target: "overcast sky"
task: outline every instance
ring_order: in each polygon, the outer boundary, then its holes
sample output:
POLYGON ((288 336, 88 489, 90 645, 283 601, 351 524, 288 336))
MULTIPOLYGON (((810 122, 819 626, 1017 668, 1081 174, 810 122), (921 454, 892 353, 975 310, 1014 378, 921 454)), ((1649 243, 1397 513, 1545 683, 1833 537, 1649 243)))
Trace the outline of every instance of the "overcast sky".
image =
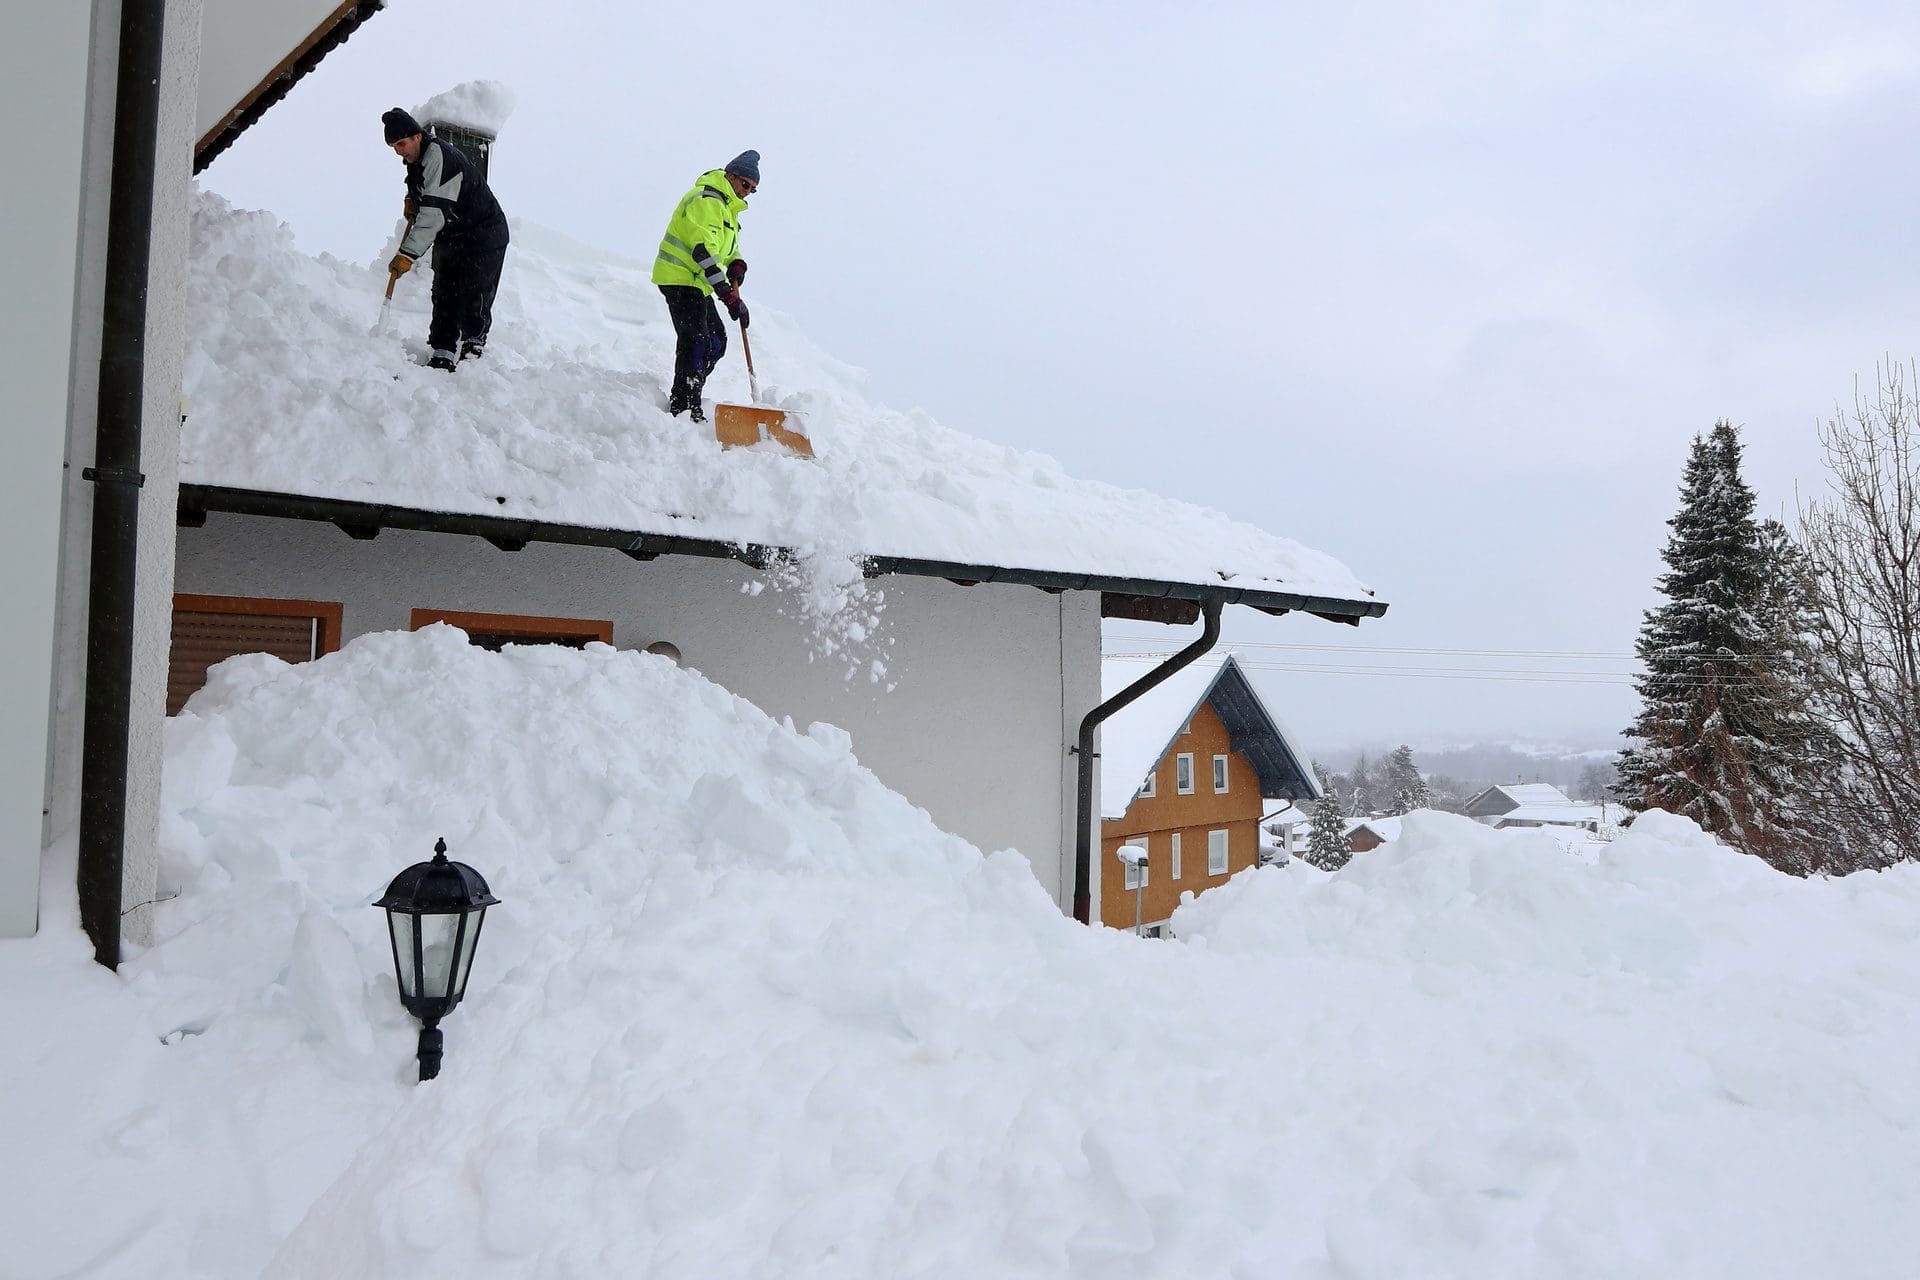
MULTIPOLYGON (((1516 659, 1515 652, 1627 656, 1654 583, 1689 439, 1723 416, 1741 425, 1762 514, 1781 514, 1823 483, 1813 429, 1886 357, 1913 358, 1914 121, 1920 112, 1920 17, 1902 5, 1323 6, 1028 3, 665 6, 597 0, 394 0, 201 177, 240 206, 274 209, 310 249, 371 262, 392 233, 402 178, 377 117, 471 78, 502 80, 519 98, 494 157, 494 185, 509 214, 650 259, 674 202, 697 174, 752 146, 762 153, 763 185, 743 223, 752 296, 793 315, 827 351, 871 371, 878 397, 982 437, 1052 453, 1072 472, 1205 504, 1340 556, 1393 607, 1359 629, 1229 609, 1229 643, 1338 646, 1371 652, 1247 649, 1263 663, 1625 672, 1610 658, 1516 659)), ((1315 748, 1492 737, 1593 743, 1625 725, 1636 703, 1625 685, 1269 671, 1285 717, 1315 748)), ((1180 632, 1129 623, 1115 631, 1169 645, 1180 632)))

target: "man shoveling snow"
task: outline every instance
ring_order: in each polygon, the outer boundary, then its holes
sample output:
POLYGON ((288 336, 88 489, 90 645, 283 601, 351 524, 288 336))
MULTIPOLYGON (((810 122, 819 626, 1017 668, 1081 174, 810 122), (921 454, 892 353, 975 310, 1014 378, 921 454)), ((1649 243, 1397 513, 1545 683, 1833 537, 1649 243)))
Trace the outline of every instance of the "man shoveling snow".
POLYGON ((738 292, 747 267, 738 254, 739 216, 759 182, 759 152, 747 149, 723 167, 703 174, 677 206, 664 234, 651 277, 665 298, 676 332, 675 364, 668 411, 676 416, 685 411, 695 423, 707 421, 701 402, 702 387, 726 350, 727 338, 711 299, 717 296, 744 330, 751 320, 738 292))
POLYGON ((458 359, 477 358, 483 353, 491 323, 491 312, 509 239, 507 220, 487 183, 463 151, 439 138, 427 135, 411 114, 397 107, 382 114, 385 141, 406 164, 406 209, 409 225, 399 249, 389 264, 390 282, 409 271, 419 258, 433 250, 432 318, 429 326, 430 367, 452 371, 458 359))

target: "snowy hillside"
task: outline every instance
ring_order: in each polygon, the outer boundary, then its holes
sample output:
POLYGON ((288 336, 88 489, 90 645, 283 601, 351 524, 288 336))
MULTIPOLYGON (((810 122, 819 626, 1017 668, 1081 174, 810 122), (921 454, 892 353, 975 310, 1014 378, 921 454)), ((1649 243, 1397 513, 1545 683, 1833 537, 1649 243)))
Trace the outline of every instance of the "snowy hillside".
POLYGON ((1651 814, 1589 866, 1546 841, 1431 814, 1407 818, 1403 839, 1329 877, 1301 866, 1252 872, 1181 910, 1182 942, 1144 942, 1063 920, 1013 852, 982 856, 876 783, 832 729, 794 730, 670 662, 609 648, 480 650, 440 628, 366 637, 312 664, 232 659, 169 727, 158 942, 114 975, 94 966, 60 893, 37 940, 0 942, 0 1020, 39 1032, 0 1039, 0 1197, 10 1224, 0 1274, 40 1277, 817 1276, 1353 1277, 1897 1276, 1919 1255, 1920 869, 1802 883, 1719 848, 1685 822, 1651 814), (375 895, 440 834, 498 893, 439 1081, 418 1085, 375 895))
MULTIPOLYGON (((723 453, 708 432, 664 412, 674 340, 647 260, 624 260, 532 225, 515 224, 487 359, 448 376, 422 368, 429 282, 423 269, 400 280, 389 335, 375 335, 385 271, 299 253, 289 230, 268 214, 237 212, 213 194, 195 195, 190 293, 193 334, 185 379, 192 406, 183 434, 183 482, 794 548, 809 555, 875 555, 1197 584, 1367 602, 1372 593, 1333 557, 1196 506, 1067 476, 1051 457, 986 442, 868 402, 860 374, 817 351, 788 316, 756 303, 751 333, 764 400, 803 414, 821 459, 813 464, 761 448, 723 453)), ((737 337, 708 388, 708 399, 750 400, 737 337)))

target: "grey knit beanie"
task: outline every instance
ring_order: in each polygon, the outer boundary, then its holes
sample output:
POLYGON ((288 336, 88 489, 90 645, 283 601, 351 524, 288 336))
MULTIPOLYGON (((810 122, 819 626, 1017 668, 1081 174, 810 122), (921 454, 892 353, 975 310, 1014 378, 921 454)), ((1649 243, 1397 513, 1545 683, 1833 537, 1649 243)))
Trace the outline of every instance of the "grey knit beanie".
POLYGON ((755 150, 746 150, 725 165, 724 172, 747 179, 757 186, 760 182, 759 153, 755 150))

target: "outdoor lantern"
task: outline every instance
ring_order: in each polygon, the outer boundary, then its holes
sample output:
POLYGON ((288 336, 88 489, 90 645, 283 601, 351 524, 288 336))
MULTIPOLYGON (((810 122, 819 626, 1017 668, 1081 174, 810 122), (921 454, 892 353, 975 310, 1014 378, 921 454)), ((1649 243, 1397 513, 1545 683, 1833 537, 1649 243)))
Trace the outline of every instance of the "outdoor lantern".
POLYGON ((420 1081, 438 1075, 443 1039, 437 1023, 455 1008, 463 996, 486 908, 496 903, 483 877, 468 865, 447 859, 444 837, 436 842, 434 859, 405 868, 391 882, 384 897, 372 904, 387 911, 400 998, 406 1009, 424 1024, 419 1040, 420 1081))

